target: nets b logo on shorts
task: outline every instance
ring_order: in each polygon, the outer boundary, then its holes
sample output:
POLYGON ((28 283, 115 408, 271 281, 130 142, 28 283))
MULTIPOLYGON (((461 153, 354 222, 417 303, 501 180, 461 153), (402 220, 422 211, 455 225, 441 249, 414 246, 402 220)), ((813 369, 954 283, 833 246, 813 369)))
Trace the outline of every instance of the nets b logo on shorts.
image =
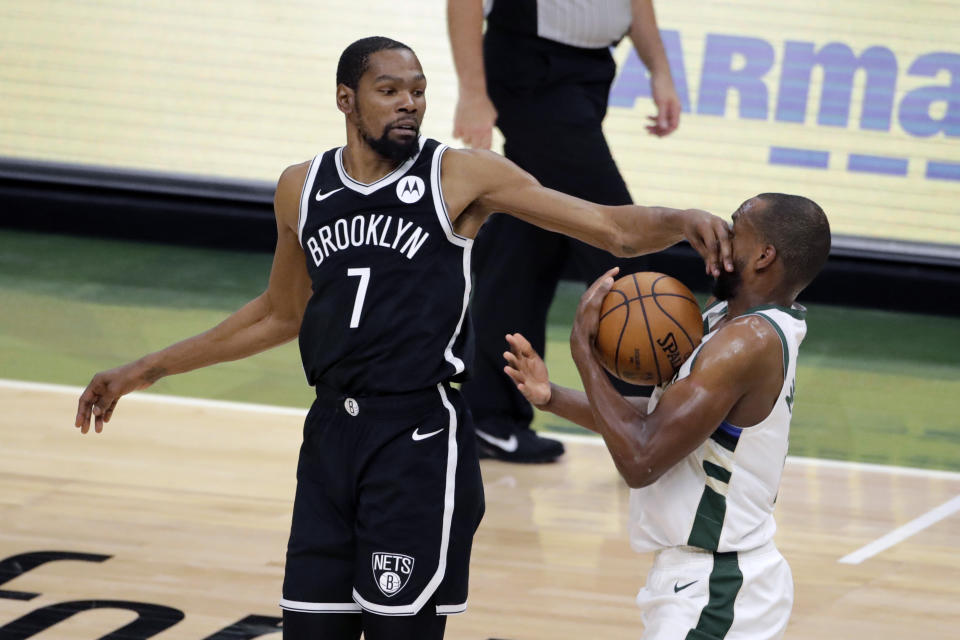
POLYGON ((388 597, 395 595, 407 584, 412 573, 414 562, 414 558, 406 555, 380 552, 374 552, 372 556, 372 566, 375 582, 382 593, 388 597))

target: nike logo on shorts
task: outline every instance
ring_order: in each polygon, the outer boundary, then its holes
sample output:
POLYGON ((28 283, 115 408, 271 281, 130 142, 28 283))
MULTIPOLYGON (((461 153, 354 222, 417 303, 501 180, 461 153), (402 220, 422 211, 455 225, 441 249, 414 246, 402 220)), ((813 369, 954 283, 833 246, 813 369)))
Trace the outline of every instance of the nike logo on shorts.
POLYGON ((697 582, 697 580, 693 581, 681 586, 678 586, 679 582, 675 583, 674 588, 674 592, 677 593, 691 586, 697 582))
POLYGON ((323 195, 319 189, 315 197, 316 201, 321 201, 327 198, 343 189, 345 187, 341 187, 332 191, 330 191, 323 195))
POLYGON ((419 426, 412 434, 412 439, 415 441, 419 441, 424 440, 433 436, 443 431, 443 428, 427 433, 423 434, 419 432, 419 426))
POLYGON ((518 441, 516 435, 512 434, 509 438, 505 439, 495 437, 478 429, 475 429, 475 434, 485 441, 509 453, 515 452, 518 447, 518 441))

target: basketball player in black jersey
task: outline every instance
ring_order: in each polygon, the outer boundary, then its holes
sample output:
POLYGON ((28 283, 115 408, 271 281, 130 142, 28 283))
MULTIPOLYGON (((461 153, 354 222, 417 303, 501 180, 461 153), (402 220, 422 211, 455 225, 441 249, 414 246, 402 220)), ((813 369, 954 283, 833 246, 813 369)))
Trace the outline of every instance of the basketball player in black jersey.
POLYGON ((345 114, 347 144, 283 171, 275 195, 278 240, 267 290, 214 328, 118 368, 97 374, 80 397, 76 427, 101 432, 123 394, 147 387, 162 377, 248 356, 299 337, 305 372, 318 397, 306 418, 282 598, 285 639, 378 639, 441 639, 447 615, 466 609, 468 564, 473 535, 483 513, 483 492, 472 426, 462 398, 449 384, 462 378, 470 362, 469 275, 471 241, 491 211, 502 211, 625 257, 660 250, 686 238, 704 257, 709 273, 732 268, 727 224, 706 212, 632 206, 603 207, 546 189, 508 160, 487 151, 452 150, 418 134, 424 113, 426 80, 414 52, 399 42, 380 37, 360 40, 345 49, 337 69, 337 107, 345 114))

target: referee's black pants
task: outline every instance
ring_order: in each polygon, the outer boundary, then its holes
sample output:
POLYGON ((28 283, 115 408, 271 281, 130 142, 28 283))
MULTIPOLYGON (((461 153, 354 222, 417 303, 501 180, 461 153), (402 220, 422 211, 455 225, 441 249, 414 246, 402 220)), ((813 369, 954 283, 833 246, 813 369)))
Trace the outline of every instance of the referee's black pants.
MULTIPOLYGON (((610 88, 615 75, 615 64, 609 49, 580 49, 533 37, 516 35, 489 26, 483 42, 488 92, 498 112, 497 125, 505 137, 505 155, 548 187, 605 205, 631 204, 632 200, 601 131, 610 88)), ((474 244, 472 264, 475 277, 472 308, 477 338, 477 355, 472 379, 461 387, 478 428, 499 437, 508 437, 513 430, 529 427, 533 410, 504 373, 502 353, 506 349, 505 334, 520 331, 540 354, 545 354, 546 316, 561 275, 566 270, 589 284, 609 268, 619 264, 622 274, 644 269, 644 259, 620 260, 608 253, 562 235, 543 230, 499 212, 485 223, 474 244)), ((619 390, 628 395, 638 395, 642 388, 614 381, 619 390)))

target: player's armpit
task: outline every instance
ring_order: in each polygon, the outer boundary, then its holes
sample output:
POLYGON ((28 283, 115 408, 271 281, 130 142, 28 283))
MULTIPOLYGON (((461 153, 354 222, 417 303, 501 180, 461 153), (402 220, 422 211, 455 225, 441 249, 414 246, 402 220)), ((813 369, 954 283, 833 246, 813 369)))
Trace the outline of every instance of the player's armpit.
POLYGON ((644 421, 645 442, 639 443, 643 454, 638 458, 637 473, 628 481, 633 486, 644 486, 653 482, 674 465, 694 450, 726 420, 739 427, 751 427, 769 414, 783 384, 782 359, 779 339, 766 321, 753 315, 735 319, 720 330, 700 351, 689 376, 671 385, 660 398, 656 408, 644 421))
POLYGON ((625 396, 627 399, 640 414, 645 415, 648 413, 648 409, 650 398, 643 396, 625 396))

